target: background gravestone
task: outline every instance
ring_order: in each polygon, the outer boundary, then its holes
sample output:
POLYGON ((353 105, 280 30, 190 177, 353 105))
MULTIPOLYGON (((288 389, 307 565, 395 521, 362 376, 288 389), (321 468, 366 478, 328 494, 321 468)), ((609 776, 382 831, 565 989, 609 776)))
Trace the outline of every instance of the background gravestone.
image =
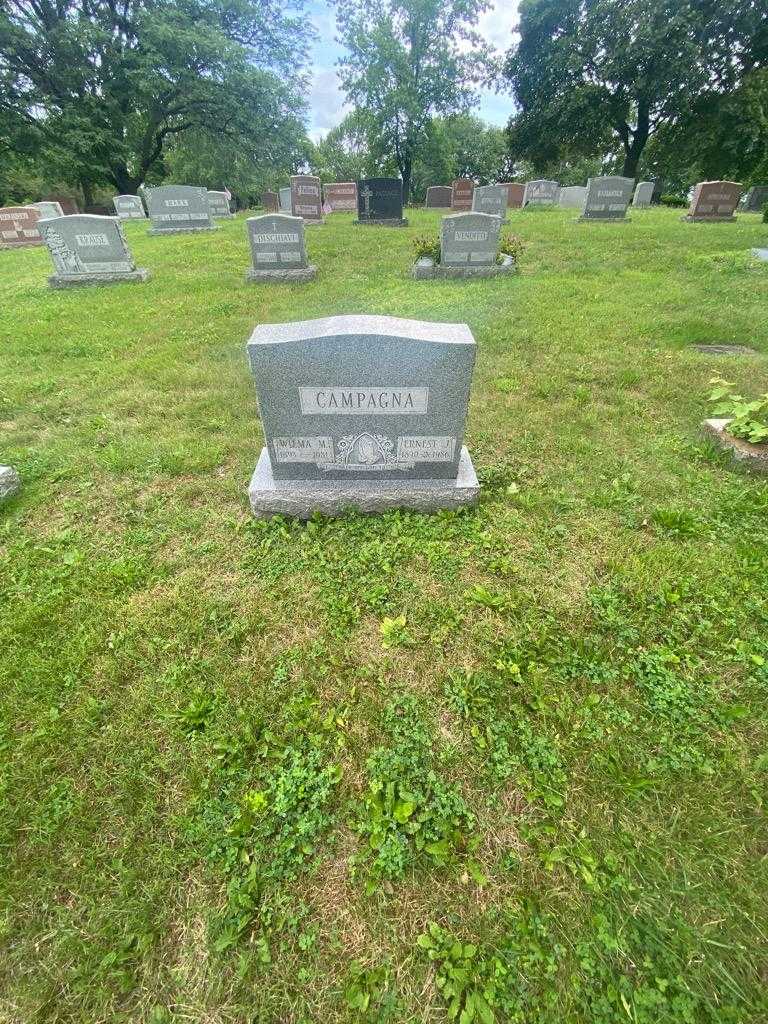
POLYGON ((452 188, 449 186, 432 186, 427 189, 425 204, 426 208, 451 208, 452 188))
POLYGON ((691 222, 734 222, 736 219, 734 215, 741 193, 741 183, 727 181, 699 182, 694 191, 688 212, 682 219, 691 222))
POLYGON ((357 208, 357 186, 355 182, 342 182, 340 183, 330 183, 323 185, 323 191, 324 201, 329 205, 331 212, 355 212, 357 208))
POLYGON ((5 207, 0 209, 0 244, 4 247, 18 247, 44 244, 38 229, 38 223, 41 218, 40 211, 31 207, 5 207))
POLYGON ((211 217, 215 219, 224 219, 234 217, 230 205, 230 201, 225 192, 214 190, 209 190, 207 192, 211 217))
POLYGON ((563 208, 570 208, 582 210, 586 199, 587 191, 586 186, 565 186, 560 188, 558 198, 558 205, 563 208))
POLYGON ((280 212, 284 213, 291 214, 291 187, 284 187, 279 189, 279 206, 280 212))
POLYGON ((506 189, 507 193, 507 205, 508 209, 517 209, 523 206, 525 187, 524 183, 500 183, 502 187, 506 189))
POLYGON ((127 281, 145 282, 150 277, 147 270, 137 268, 131 257, 118 218, 84 214, 66 216, 40 220, 40 231, 47 246, 54 264, 55 272, 48 280, 52 287, 100 284, 127 281))
POLYGON ((507 202, 507 190, 500 185, 486 185, 476 187, 473 192, 472 207, 473 212, 480 212, 496 216, 503 222, 506 216, 507 202))
POLYGON ((745 212, 762 212, 764 206, 768 201, 768 185, 750 187, 744 197, 742 198, 741 207, 745 212))
POLYGON ((267 190, 262 195, 262 205, 267 212, 274 213, 279 212, 279 194, 273 191, 267 190))
POLYGON ((357 197, 358 224, 373 224, 387 226, 407 226, 407 220, 403 218, 403 199, 401 179, 393 177, 362 178, 358 184, 357 197))
POLYGON ((28 205, 39 211, 41 219, 45 218, 63 216, 64 212, 60 204, 54 201, 42 201, 29 204, 28 205))
POLYGON ((64 215, 79 213, 80 209, 76 200, 71 196, 56 194, 51 194, 42 197, 42 201, 49 202, 56 202, 60 205, 64 215))
POLYGON ((559 183, 553 180, 541 179, 526 182, 524 194, 523 206, 548 206, 554 205, 558 202, 559 183))
POLYGON ((113 202, 116 214, 121 219, 145 219, 146 216, 142 200, 138 195, 131 195, 127 194, 115 196, 113 202))
POLYGON ((247 218, 246 225, 252 257, 252 267, 246 271, 246 281, 253 282, 277 280, 300 281, 310 281, 316 276, 316 266, 308 264, 305 240, 305 227, 303 218, 277 213, 247 218))
POLYGON ((636 186, 632 202, 633 207, 638 208, 649 208, 652 202, 655 183, 651 181, 640 181, 636 186))
POLYGON ((207 189, 201 186, 173 185, 167 185, 145 189, 148 210, 152 225, 148 233, 153 235, 217 230, 211 219, 207 189))
POLYGON ((463 214, 455 214, 444 217, 441 223, 441 266, 458 266, 464 268, 495 266, 498 249, 500 224, 498 217, 486 213, 471 212, 463 214))
POLYGON ((317 512, 334 515, 350 507, 369 512, 401 507, 425 510, 459 507, 476 501, 479 487, 463 438, 476 345, 467 325, 431 323, 380 316, 337 316, 314 321, 257 326, 247 346, 266 442, 248 490, 254 515, 288 514, 306 518, 317 512))
POLYGON ((588 179, 587 191, 581 220, 625 221, 627 208, 632 198, 634 187, 634 179, 620 176, 597 176, 588 179))
POLYGON ((661 197, 664 192, 665 182, 663 178, 658 177, 653 179, 652 179, 654 186, 652 197, 652 204, 659 204, 661 200, 661 197))
POLYGON ((472 210, 472 199, 475 186, 474 182, 469 179, 455 179, 452 184, 452 195, 451 208, 456 212, 472 210))
POLYGON ((296 175, 291 177, 291 209, 292 215, 302 217, 307 223, 323 223, 323 217, 320 179, 316 176, 304 175, 296 175))

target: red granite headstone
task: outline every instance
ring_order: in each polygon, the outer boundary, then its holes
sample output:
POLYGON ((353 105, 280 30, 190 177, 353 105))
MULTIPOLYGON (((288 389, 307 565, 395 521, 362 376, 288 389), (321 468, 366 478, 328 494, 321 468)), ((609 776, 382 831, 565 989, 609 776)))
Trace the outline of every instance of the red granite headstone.
POLYGON ((324 202, 329 206, 331 211, 348 211, 355 212, 357 209, 357 186, 355 182, 346 182, 342 183, 328 183, 323 185, 324 202))
POLYGON ((427 208, 450 208, 452 203, 452 188, 449 186, 430 186, 426 192, 426 200, 425 204, 427 208))
POLYGON ((522 208, 525 189, 524 183, 500 183, 502 187, 506 189, 507 193, 507 208, 522 208))
POLYGON ((266 212, 272 212, 277 213, 279 210, 279 197, 276 192, 267 190, 262 195, 262 204, 266 212))
POLYGON ((38 229, 37 224, 41 217, 40 211, 32 207, 6 207, 0 209, 0 246, 17 247, 43 244, 43 240, 38 229))
POLYGON ((741 195, 742 187, 740 183, 727 181, 698 182, 693 194, 688 212, 684 219, 691 221, 735 221, 734 213, 741 195))
POLYGON ((291 199, 292 215, 301 217, 308 222, 322 223, 323 219, 321 189, 320 179, 316 176, 302 175, 296 175, 290 177, 291 189, 291 199))
POLYGON ((452 195, 451 208, 455 211, 471 211, 474 191, 474 182, 469 179, 457 179, 452 184, 452 195))

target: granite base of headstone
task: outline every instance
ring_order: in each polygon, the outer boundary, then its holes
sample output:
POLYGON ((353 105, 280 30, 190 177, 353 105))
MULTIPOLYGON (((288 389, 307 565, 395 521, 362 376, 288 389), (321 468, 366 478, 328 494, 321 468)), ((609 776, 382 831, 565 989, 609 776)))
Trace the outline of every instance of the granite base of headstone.
POLYGON ((735 464, 761 475, 768 475, 768 444, 753 444, 745 440, 734 437, 728 433, 727 428, 731 421, 730 419, 711 418, 704 420, 702 426, 704 431, 720 448, 729 453, 735 464))
POLYGON ((207 189, 201 186, 169 185, 145 189, 148 210, 152 225, 148 232, 149 235, 183 234, 218 230, 218 226, 212 222, 207 189))
POLYGON ((277 213, 248 218, 246 224, 253 264, 246 270, 245 278, 248 283, 283 282, 308 282, 315 278, 318 267, 308 262, 304 233, 305 225, 303 218, 277 213))
POLYGON ((54 263, 55 273, 47 280, 52 289, 91 285, 103 285, 121 282, 146 282, 150 276, 148 270, 136 267, 130 253, 118 218, 84 213, 40 220, 39 228, 54 263))
POLYGON ((0 501, 3 501, 13 496, 19 492, 21 487, 21 479, 18 473, 13 467, 5 465, 0 465, 0 501))
POLYGON ((248 356, 255 381, 266 444, 261 453, 249 487, 250 507, 257 518, 284 515, 307 519, 318 513, 334 517, 348 510, 374 514, 396 508, 429 511, 460 508, 476 503, 480 488, 463 436, 476 347, 470 329, 464 324, 431 323, 381 316, 341 316, 318 320, 257 326, 248 344, 248 356))

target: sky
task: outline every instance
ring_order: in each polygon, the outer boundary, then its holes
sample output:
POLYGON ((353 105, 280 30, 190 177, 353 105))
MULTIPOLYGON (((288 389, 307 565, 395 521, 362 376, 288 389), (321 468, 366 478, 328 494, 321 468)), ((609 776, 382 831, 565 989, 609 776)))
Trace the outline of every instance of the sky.
MULTIPOLYGON (((308 0, 307 10, 318 32, 318 37, 312 49, 311 59, 313 79, 309 100, 310 108, 310 137, 315 141, 339 123, 347 112, 336 74, 335 62, 343 52, 343 47, 335 41, 336 33, 334 9, 326 0, 308 0)), ((517 20, 517 0, 494 0, 489 10, 479 17, 478 30, 496 51, 505 52, 512 42, 512 30, 517 20)), ((506 124, 512 111, 512 102, 509 93, 497 93, 483 89, 480 93, 480 104, 474 111, 489 122, 500 126, 506 124)))

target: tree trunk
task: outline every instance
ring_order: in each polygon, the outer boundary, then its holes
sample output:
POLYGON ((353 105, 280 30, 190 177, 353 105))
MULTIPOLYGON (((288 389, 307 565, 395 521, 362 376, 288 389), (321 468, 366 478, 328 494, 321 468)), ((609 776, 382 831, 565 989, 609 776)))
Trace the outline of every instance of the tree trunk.
POLYGON ((137 189, 143 182, 143 178, 135 175, 131 175, 125 163, 121 162, 111 167, 111 178, 119 194, 136 194, 137 189))
POLYGON ((403 184, 403 202, 405 206, 410 200, 411 182, 413 161, 410 153, 408 153, 403 160, 402 174, 403 184))
POLYGON ((92 182, 81 178, 80 182, 85 208, 94 205, 94 199, 93 184, 92 182))
POLYGON ((649 107, 646 101, 641 98, 638 102, 638 108, 637 125, 629 141, 628 133, 624 137, 625 158, 622 173, 624 177, 635 178, 640 158, 650 135, 650 126, 649 107))

